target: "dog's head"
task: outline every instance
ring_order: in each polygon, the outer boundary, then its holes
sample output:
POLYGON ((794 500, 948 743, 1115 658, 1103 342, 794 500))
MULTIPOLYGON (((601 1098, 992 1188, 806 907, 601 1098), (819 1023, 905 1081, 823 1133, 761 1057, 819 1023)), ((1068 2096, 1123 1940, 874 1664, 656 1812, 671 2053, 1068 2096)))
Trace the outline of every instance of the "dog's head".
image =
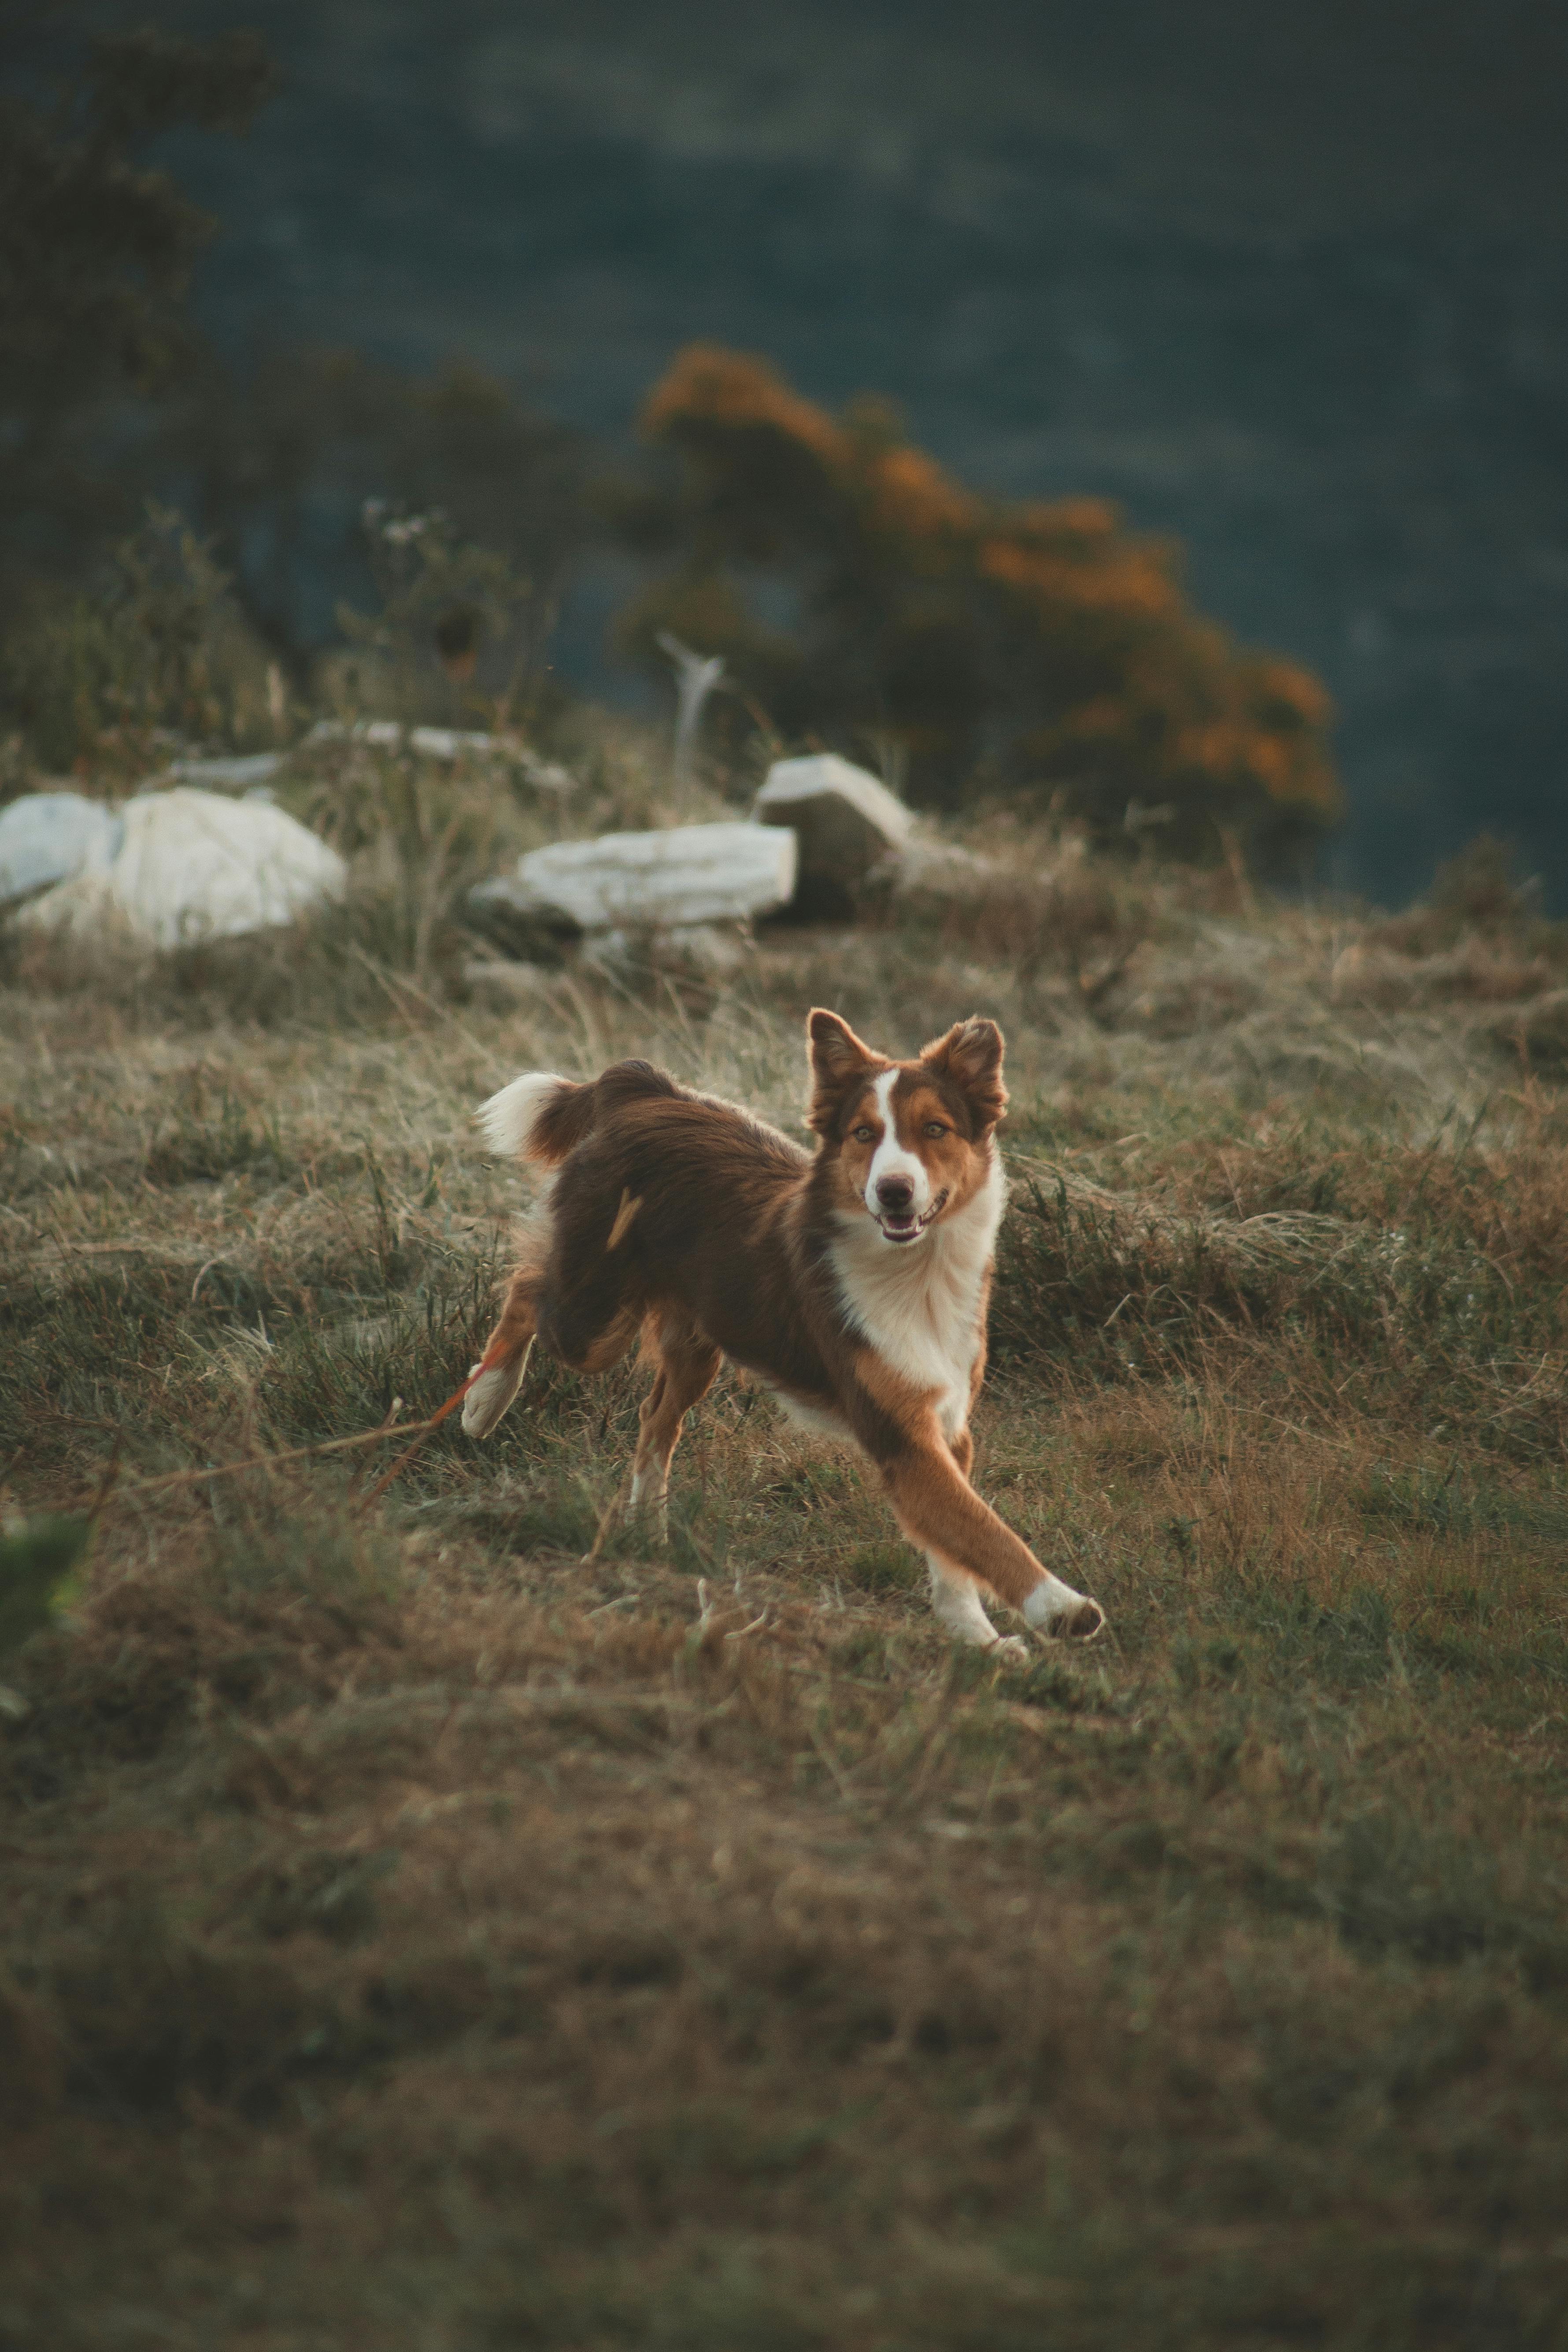
POLYGON ((996 1023, 978 1015, 959 1023, 911 1060, 900 1062, 874 1053, 837 1013, 818 1008, 807 1019, 812 1091, 807 1118, 833 1163, 832 1179, 838 1205, 868 1214, 888 1244, 913 1244, 972 1200, 991 1171, 993 1131, 1008 1101, 1002 1079, 1004 1040, 996 1023))

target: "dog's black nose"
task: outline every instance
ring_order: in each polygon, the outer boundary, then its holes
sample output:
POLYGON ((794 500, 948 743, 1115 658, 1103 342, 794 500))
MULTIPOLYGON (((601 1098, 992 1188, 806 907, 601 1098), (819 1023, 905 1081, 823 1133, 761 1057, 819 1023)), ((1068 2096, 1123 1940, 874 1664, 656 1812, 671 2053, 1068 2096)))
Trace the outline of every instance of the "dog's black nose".
POLYGON ((904 1176, 889 1175, 878 1180, 877 1193, 879 1205, 890 1212, 901 1212, 908 1209, 913 1198, 914 1188, 911 1181, 904 1176))

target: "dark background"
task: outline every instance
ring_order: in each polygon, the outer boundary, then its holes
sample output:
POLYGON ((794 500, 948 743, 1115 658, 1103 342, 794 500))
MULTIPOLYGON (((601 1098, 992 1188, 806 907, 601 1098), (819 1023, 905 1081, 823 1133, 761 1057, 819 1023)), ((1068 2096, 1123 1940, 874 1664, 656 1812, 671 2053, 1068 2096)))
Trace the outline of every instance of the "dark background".
MULTIPOLYGON (((1109 493, 1136 527, 1181 539, 1195 598, 1240 634, 1314 665, 1336 695, 1351 820, 1325 856, 1325 878, 1397 900, 1481 827, 1510 833, 1559 905, 1568 897, 1563 742, 1568 730, 1568 16, 1556 7, 1318 0, 1310 6, 1121 0, 938 7, 919 0, 772 6, 541 0, 177 5, 156 20, 195 35, 253 25, 279 58, 286 81, 247 140, 169 142, 181 182, 224 221, 197 285, 197 316, 233 358, 295 339, 343 342, 421 370, 458 351, 515 382, 536 408, 624 442, 638 399, 682 341, 706 338, 771 354, 808 396, 834 404, 868 387, 901 403, 915 436, 973 484, 1015 495, 1109 493)), ((601 621, 623 583, 602 563, 571 602, 558 657, 573 681, 601 694, 637 690, 606 664, 601 621)))

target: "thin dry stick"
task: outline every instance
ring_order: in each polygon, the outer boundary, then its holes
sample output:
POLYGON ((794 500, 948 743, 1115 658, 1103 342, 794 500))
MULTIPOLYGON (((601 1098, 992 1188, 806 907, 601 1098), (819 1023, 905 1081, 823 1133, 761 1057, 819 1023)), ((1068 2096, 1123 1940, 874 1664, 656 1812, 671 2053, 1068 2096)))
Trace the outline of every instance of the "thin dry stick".
POLYGON ((492 1367, 488 1355, 473 1368, 464 1382, 432 1417, 417 1427, 412 1442, 368 1491, 360 1505, 358 1516, 363 1516, 380 1496, 418 1451, 430 1433, 443 1422, 462 1402, 481 1375, 492 1367))
MULTIPOLYGON (((268 1468, 300 1460, 374 1444, 393 1434, 404 1435, 415 1431, 426 1434, 466 1393, 466 1387, 430 1420, 419 1424, 384 1424, 370 1432, 279 1453, 259 1454, 231 1463, 118 1486, 120 1496, 132 1496, 188 1486, 259 1467, 268 1468)), ((96 1510, 105 1499, 101 1486, 92 1507, 96 1510)))

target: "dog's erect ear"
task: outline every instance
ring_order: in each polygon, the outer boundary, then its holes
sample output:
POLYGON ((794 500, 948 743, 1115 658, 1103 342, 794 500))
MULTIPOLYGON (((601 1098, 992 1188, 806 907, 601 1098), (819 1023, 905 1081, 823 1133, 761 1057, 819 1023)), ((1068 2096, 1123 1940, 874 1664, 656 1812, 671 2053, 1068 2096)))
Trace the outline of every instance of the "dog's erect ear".
POLYGON ((957 1086, 965 1097, 977 1125, 984 1129, 994 1126, 1005 1113, 1008 1098, 1002 1076, 1004 1037, 996 1023, 984 1016, 973 1016, 955 1024, 945 1035, 924 1046, 921 1058, 928 1066, 957 1086))
POLYGON ((807 1114, 809 1126, 825 1135, 830 1131, 846 1091, 863 1081, 871 1070, 887 1066, 884 1057, 874 1055, 838 1014, 818 1007, 808 1014, 807 1034, 813 1088, 807 1114))

